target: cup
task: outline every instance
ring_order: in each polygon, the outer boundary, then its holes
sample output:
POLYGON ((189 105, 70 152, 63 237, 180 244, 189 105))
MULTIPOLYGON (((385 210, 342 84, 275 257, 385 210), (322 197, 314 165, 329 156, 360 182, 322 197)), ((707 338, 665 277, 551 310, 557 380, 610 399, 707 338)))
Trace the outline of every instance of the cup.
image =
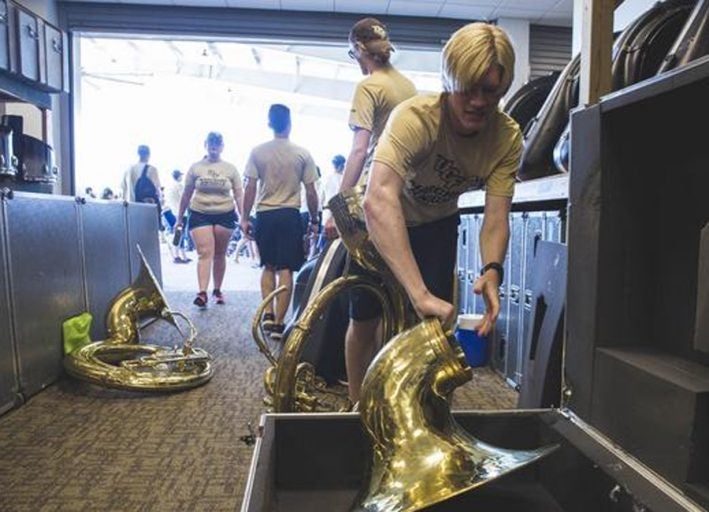
POLYGON ((480 314, 462 314, 458 316, 457 327, 455 331, 455 336, 463 351, 470 367, 479 367, 487 365, 488 361, 488 345, 486 337, 479 336, 476 329, 482 322, 484 315, 480 314))

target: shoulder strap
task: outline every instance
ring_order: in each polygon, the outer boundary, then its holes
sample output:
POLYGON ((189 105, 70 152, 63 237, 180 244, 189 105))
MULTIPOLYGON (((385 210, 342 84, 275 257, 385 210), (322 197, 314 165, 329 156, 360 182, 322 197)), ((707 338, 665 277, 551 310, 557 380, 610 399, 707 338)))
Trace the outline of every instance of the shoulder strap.
POLYGON ((145 164, 145 165, 141 174, 142 177, 146 177, 149 168, 149 164, 145 164))

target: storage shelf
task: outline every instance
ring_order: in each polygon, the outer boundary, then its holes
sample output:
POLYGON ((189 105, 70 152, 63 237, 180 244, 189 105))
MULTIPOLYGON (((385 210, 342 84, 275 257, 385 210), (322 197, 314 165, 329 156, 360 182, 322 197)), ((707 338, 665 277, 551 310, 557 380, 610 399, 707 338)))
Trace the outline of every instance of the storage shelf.
MULTIPOLYGON (((568 197, 569 174, 560 174, 556 175, 522 182, 516 184, 513 199, 513 204, 515 207, 535 203, 566 201, 568 197)), ((472 191, 464 194, 460 196, 458 204, 461 210, 480 209, 484 207, 485 201, 485 191, 472 191)))

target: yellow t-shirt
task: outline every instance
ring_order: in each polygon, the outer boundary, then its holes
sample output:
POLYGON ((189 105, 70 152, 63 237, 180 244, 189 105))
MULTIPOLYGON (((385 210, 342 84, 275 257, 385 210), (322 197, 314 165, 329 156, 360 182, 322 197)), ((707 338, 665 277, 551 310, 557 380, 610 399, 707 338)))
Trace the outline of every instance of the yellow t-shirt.
POLYGON ((315 182, 318 177, 316 167, 311 154, 305 149, 284 138, 276 138, 268 142, 255 147, 252 151, 246 167, 245 175, 252 179, 258 179, 258 188, 256 204, 256 212, 283 208, 300 208, 301 197, 300 193, 301 183, 307 184, 315 182))
POLYGON ((194 185, 194 192, 189 205, 190 209, 199 213, 212 214, 225 213, 235 209, 235 203, 232 190, 242 188, 241 179, 237 167, 225 161, 211 162, 205 158, 191 166, 187 173, 185 181, 187 186, 194 185))
POLYGON ((485 188, 487 194, 499 196, 513 197, 515 177, 523 148, 522 134, 516 122, 498 109, 490 117, 484 129, 473 136, 462 136, 454 133, 448 122, 442 122, 445 115, 445 93, 416 96, 398 106, 391 115, 385 130, 380 138, 373 161, 386 164, 401 176, 405 183, 401 197, 404 216, 408 227, 434 221, 456 213, 459 195, 467 191, 485 188))
POLYGON ((378 140, 385 127, 388 118, 393 109, 400 103, 416 94, 416 90, 414 84, 391 65, 387 65, 375 71, 357 85, 352 101, 349 120, 350 127, 354 130, 358 128, 369 130, 371 134, 363 171, 359 181, 360 184, 366 183, 366 178, 378 140))

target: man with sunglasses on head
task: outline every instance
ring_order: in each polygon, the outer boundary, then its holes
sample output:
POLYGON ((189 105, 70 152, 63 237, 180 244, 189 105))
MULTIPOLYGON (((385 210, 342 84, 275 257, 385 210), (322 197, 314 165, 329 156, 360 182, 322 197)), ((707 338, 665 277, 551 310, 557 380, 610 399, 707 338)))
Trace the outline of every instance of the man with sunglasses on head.
MULTIPOLYGON (((485 189, 484 221, 479 237, 483 270, 474 285, 474 291, 483 295, 488 310, 477 332, 484 336, 494 327, 499 311, 499 287, 503 278, 502 267, 509 237, 509 214, 516 172, 522 151, 522 136, 518 125, 499 109, 499 101, 509 88, 513 78, 514 51, 506 33, 498 27, 484 23, 472 23, 456 31, 443 49, 442 60, 443 93, 416 96, 400 104, 392 113, 375 151, 364 200, 364 213, 370 238, 406 292, 414 309, 420 318, 435 317, 450 325, 456 314, 452 301, 459 218, 458 198, 465 191, 485 189)), ((376 301, 358 303, 352 315, 356 339, 364 344, 373 339, 372 320, 381 317, 381 308, 376 301)), ((353 380, 350 376, 350 400, 359 399, 359 388, 353 389, 353 380)), ((355 370, 363 376, 366 369, 364 365, 355 370)))
MULTIPOLYGON (((372 163, 372 158, 380 136, 393 109, 403 101, 416 95, 415 85, 394 68, 389 59, 394 50, 387 27, 379 20, 369 17, 359 20, 350 30, 348 55, 359 64, 362 74, 367 77, 356 85, 350 112, 349 124, 354 133, 352 145, 340 185, 340 192, 367 182, 367 172, 372 163)), ((359 390, 364 373, 379 344, 379 319, 366 320, 364 332, 373 339, 363 341, 353 326, 357 323, 351 311, 351 318, 345 337, 345 352, 347 372, 350 390, 359 390)), ((367 291, 356 289, 350 293, 351 310, 355 308, 354 304, 370 296, 367 291)), ((330 239, 338 237, 334 221, 331 216, 324 226, 325 236, 330 239)), ((365 271, 352 262, 354 273, 365 271)), ((353 402, 357 400, 357 396, 351 393, 350 398, 353 402)))
MULTIPOLYGON (((413 83, 393 67, 389 60, 394 49, 390 40, 387 27, 377 19, 369 17, 358 21, 352 28, 349 34, 349 47, 348 56, 357 62, 365 78, 357 84, 352 101, 349 120, 349 125, 353 132, 353 141, 339 189, 345 190, 366 182, 366 174, 371 164, 375 147, 391 112, 398 104, 416 94, 416 89, 413 83)), ((328 238, 338 237, 333 219, 325 224, 325 233, 328 238)))

